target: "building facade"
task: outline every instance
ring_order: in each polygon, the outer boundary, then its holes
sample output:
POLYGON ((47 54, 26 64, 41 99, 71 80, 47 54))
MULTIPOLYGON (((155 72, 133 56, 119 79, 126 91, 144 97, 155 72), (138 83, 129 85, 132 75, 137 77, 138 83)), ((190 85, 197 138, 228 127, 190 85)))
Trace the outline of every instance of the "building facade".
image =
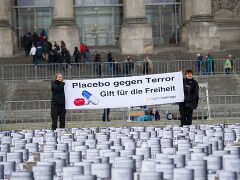
POLYGON ((240 1, 236 0, 137 0, 38 0, 0 0, 0 31, 0 47, 4 47, 11 42, 12 46, 7 48, 12 49, 10 53, 0 51, 0 56, 8 56, 12 54, 14 49, 22 47, 22 37, 29 32, 35 32, 40 33, 43 29, 47 31, 49 40, 59 42, 63 39, 71 49, 82 41, 89 46, 119 46, 123 53, 141 54, 152 53, 154 46, 163 45, 171 46, 176 44, 187 47, 191 51, 201 51, 210 50, 219 51, 221 42, 240 41, 240 1), (9 33, 12 35, 8 39, 4 38, 9 33))
MULTIPOLYGON (((90 46, 115 45, 119 44, 120 29, 123 24, 123 2, 118 0, 74 0, 74 13, 75 21, 79 30, 79 37, 80 41, 85 42, 90 46)), ((146 0, 146 17, 149 24, 151 24, 153 32, 154 45, 176 43, 179 41, 179 29, 182 24, 182 5, 181 1, 176 2, 175 0, 151 0, 153 1, 146 0)), ((53 17, 54 5, 54 0, 33 0, 29 1, 25 0, 15 1, 13 8, 14 14, 14 29, 17 31, 19 42, 25 33, 29 32, 33 33, 34 31, 40 33, 42 29, 49 31, 53 17)))

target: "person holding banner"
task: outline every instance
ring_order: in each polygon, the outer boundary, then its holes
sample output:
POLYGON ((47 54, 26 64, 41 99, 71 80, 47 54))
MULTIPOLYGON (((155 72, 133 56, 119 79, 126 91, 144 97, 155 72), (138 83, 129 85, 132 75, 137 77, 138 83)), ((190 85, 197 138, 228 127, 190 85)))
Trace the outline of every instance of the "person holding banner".
POLYGON ((192 117, 193 109, 196 109, 198 105, 199 95, 199 87, 197 81, 193 79, 193 71, 192 69, 187 69, 185 72, 185 76, 187 77, 183 79, 184 101, 179 104, 179 108, 181 119, 181 126, 187 125, 191 125, 192 123, 192 117))
POLYGON ((51 106, 51 110, 52 126, 52 130, 56 130, 58 118, 59 118, 60 122, 60 128, 65 128, 65 117, 66 113, 65 106, 65 100, 64 87, 65 83, 63 80, 63 76, 61 73, 57 73, 55 76, 54 81, 52 81, 51 86, 52 95, 51 106))

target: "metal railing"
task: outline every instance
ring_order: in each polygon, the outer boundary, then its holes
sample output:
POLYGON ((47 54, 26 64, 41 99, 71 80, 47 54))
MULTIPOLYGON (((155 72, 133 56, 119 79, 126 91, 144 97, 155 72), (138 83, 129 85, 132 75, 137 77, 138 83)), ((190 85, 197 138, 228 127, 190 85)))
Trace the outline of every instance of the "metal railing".
MULTIPOLYGON (((165 105, 149 106, 145 113, 149 112, 149 108, 156 108, 159 112, 161 119, 156 121, 153 116, 153 121, 136 122, 137 117, 132 117, 133 121, 129 122, 128 114, 129 110, 128 108, 111 109, 110 116, 110 122, 103 121, 103 109, 99 110, 67 110, 66 119, 66 127, 83 127, 100 126, 98 127, 107 126, 126 126, 156 124, 156 125, 179 124, 180 122, 180 116, 177 104, 169 104, 165 105)), ((1 129, 28 129, 51 128, 51 118, 50 114, 51 108, 51 104, 50 100, 39 100, 35 101, 7 101, 2 103, 1 117, 1 129)), ((217 95, 208 97, 204 96, 200 98, 198 108, 193 113, 193 124, 200 124, 233 123, 240 122, 240 95, 217 95), (208 99, 209 101, 209 107, 208 104, 208 99)), ((139 107, 135 107, 131 110, 139 109, 139 107)))
MULTIPOLYGON (((168 61, 152 61, 152 69, 146 70, 146 62, 140 61, 134 62, 134 66, 128 65, 130 64, 125 62, 111 63, 106 62, 98 63, 90 63, 87 65, 83 63, 75 64, 77 63, 72 63, 71 65, 63 63, 61 64, 44 64, 40 65, 28 64, 16 64, 0 65, 0 80, 20 80, 43 79, 52 79, 57 72, 62 72, 66 79, 75 79, 102 78, 109 77, 128 76, 148 74, 158 74, 162 73, 183 71, 188 68, 193 69, 196 74, 203 75, 209 74, 211 73, 206 73, 206 67, 204 63, 200 66, 202 70, 199 72, 198 64, 196 60, 170 60, 168 61)), ((214 61, 212 70, 213 72, 212 74, 225 74, 224 63, 225 65, 225 59, 216 59, 214 61)), ((233 62, 233 67, 231 73, 240 73, 240 60, 236 58, 233 62)))

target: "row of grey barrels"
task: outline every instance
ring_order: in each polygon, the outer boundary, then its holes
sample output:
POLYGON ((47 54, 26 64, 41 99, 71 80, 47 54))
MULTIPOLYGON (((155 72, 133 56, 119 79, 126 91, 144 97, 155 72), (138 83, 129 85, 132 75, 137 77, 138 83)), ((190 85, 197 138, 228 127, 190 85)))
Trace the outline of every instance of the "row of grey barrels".
POLYGON ((226 127, 222 124, 217 124, 213 125, 194 125, 181 127, 176 125, 167 125, 166 127, 156 126, 123 127, 89 128, 58 129, 54 131, 49 129, 29 130, 12 130, 0 132, 0 180, 89 180, 176 180, 182 179, 187 180, 236 180, 240 179, 240 124, 231 124, 226 127))

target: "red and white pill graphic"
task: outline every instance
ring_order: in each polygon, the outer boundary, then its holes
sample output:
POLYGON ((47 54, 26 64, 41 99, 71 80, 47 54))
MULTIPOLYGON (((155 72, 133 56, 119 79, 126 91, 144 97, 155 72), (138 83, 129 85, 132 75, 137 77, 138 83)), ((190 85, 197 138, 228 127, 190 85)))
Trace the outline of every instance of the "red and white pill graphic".
POLYGON ((85 90, 83 92, 82 90, 82 95, 85 99, 89 100, 92 104, 97 105, 99 102, 100 101, 89 92, 85 90))
POLYGON ((85 99, 83 98, 78 98, 74 100, 74 104, 77 106, 81 106, 85 104, 85 99))
POLYGON ((87 98, 83 97, 85 101, 85 105, 88 105, 90 102, 87 98))

